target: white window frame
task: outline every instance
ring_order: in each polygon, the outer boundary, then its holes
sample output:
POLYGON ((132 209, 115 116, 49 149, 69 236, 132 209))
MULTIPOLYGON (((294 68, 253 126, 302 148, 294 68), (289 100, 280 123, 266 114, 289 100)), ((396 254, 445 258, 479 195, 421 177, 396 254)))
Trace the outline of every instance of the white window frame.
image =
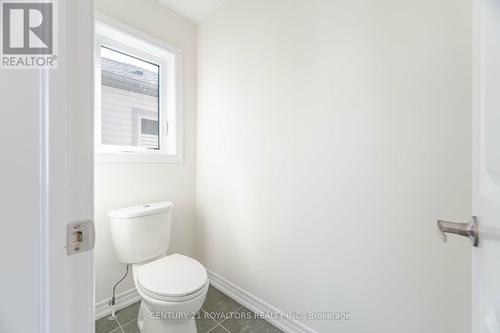
POLYGON ((96 163, 182 163, 183 159, 182 131, 183 127, 182 96, 182 51, 166 43, 103 15, 96 15, 95 34, 95 145, 96 163), (144 147, 109 145, 103 145, 101 138, 102 132, 101 125, 101 62, 100 57, 101 45, 155 64, 160 65, 159 117, 159 123, 160 149, 149 149, 144 147))

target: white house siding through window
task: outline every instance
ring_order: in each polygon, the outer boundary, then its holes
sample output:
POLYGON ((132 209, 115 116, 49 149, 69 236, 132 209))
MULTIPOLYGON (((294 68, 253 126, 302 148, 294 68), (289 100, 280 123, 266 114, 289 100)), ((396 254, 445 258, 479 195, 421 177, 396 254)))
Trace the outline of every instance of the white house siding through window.
POLYGON ((103 145, 135 146, 146 147, 152 149, 159 149, 159 66, 105 47, 101 47, 101 140, 103 145))

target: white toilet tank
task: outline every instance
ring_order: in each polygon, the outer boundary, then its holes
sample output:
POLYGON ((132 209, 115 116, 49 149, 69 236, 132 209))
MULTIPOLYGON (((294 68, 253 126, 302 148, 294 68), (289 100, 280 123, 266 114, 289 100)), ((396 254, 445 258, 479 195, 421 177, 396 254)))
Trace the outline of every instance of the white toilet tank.
POLYGON ((139 263, 153 258, 162 254, 166 253, 169 247, 171 228, 171 219, 173 207, 173 203, 169 202, 158 202, 115 210, 109 212, 111 233, 113 245, 117 256, 120 261, 127 264, 139 263))

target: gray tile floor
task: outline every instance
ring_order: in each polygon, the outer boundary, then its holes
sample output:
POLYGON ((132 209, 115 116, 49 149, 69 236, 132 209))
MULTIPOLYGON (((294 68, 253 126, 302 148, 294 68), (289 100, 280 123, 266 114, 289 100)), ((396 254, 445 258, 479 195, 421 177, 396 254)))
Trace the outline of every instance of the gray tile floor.
MULTIPOLYGON (((211 286, 208 292, 207 297, 203 305, 196 322, 198 333, 283 333, 281 331, 263 319, 256 318, 252 312, 211 286)), ((106 317, 96 321, 96 333, 139 333, 136 322, 139 307, 139 303, 134 304, 117 312, 117 318, 114 320, 110 320, 106 317)))

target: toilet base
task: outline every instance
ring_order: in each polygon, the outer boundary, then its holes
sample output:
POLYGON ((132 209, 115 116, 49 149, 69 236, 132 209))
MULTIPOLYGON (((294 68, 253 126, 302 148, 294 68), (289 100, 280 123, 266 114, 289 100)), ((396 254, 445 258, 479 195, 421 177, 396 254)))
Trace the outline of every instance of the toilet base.
POLYGON ((194 317, 189 319, 183 320, 160 319, 156 317, 146 305, 144 301, 141 301, 138 317, 137 321, 138 327, 141 333, 197 333, 196 323, 194 317))

